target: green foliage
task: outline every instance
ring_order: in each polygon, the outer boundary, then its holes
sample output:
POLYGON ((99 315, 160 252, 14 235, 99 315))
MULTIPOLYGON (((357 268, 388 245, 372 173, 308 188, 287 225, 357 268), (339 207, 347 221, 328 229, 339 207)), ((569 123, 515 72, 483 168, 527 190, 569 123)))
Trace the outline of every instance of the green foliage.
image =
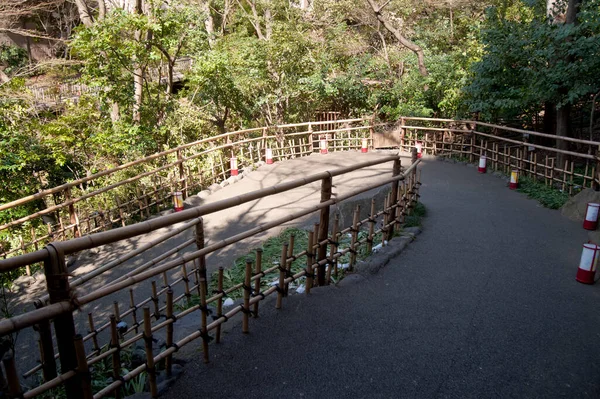
POLYGON ((0 44, 0 65, 4 67, 3 72, 10 76, 15 72, 26 65, 28 61, 28 56, 26 50, 19 47, 4 44, 0 44))
POLYGON ((422 224, 422 218, 426 216, 426 209, 424 205, 419 201, 412 210, 412 212, 405 219, 404 227, 420 227, 422 224))
POLYGON ((539 107, 546 101, 560 106, 577 103, 600 89, 600 84, 594 73, 600 66, 600 0, 583 2, 578 15, 578 24, 551 23, 545 16, 545 9, 536 3, 531 4, 515 0, 510 6, 489 8, 483 28, 482 40, 485 47, 483 58, 473 68, 473 79, 466 88, 470 110, 480 112, 485 119, 504 118, 513 119, 527 112, 531 114, 539 112, 539 107))
POLYGON ((548 186, 536 180, 526 177, 521 176, 519 179, 519 186, 518 191, 528 195, 527 196, 540 202, 545 207, 552 209, 558 209, 564 205, 568 201, 569 197, 568 193, 560 191, 554 187, 548 186))

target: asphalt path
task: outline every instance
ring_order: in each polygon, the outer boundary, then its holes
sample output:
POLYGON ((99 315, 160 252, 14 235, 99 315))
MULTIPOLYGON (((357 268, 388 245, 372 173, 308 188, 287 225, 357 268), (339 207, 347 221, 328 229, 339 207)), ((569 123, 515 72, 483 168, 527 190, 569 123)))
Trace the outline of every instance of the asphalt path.
POLYGON ((580 225, 506 187, 505 181, 490 175, 479 175, 474 168, 426 159, 423 166, 421 198, 428 211, 423 233, 397 258, 377 274, 351 286, 318 288, 309 295, 296 295, 285 299, 283 309, 275 310, 272 303, 262 307, 260 318, 250 320, 250 334, 244 335, 236 325, 219 345, 211 345, 209 365, 202 364, 200 352, 193 352, 183 375, 163 397, 169 399, 192 398, 339 398, 600 398, 600 286, 587 286, 574 281, 583 242, 587 242, 587 235, 580 225))

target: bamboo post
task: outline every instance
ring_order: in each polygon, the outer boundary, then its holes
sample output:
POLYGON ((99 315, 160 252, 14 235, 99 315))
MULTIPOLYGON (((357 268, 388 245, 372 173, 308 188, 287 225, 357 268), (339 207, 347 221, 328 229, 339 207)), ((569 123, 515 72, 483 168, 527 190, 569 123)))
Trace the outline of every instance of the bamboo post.
MULTIPOLYGON (((317 238, 319 244, 317 262, 320 262, 326 259, 327 248, 327 244, 320 244, 324 241, 327 240, 329 228, 330 206, 321 209, 320 213, 319 226, 317 238)), ((331 199, 332 191, 332 179, 331 175, 321 181, 321 203, 329 201, 331 199)), ((324 286, 326 283, 325 279, 326 271, 326 264, 318 265, 318 271, 317 280, 319 286, 324 286)))
POLYGON ((282 305, 282 300, 285 293, 285 284, 286 272, 287 268, 286 268, 288 248, 288 244, 284 243, 282 246, 281 256, 279 264, 279 280, 277 290, 278 293, 276 303, 276 309, 281 309, 282 305))
POLYGON ((335 276, 337 279, 337 260, 334 256, 337 251, 337 237, 339 229, 339 216, 336 212, 334 219, 332 231, 332 237, 330 241, 330 258, 327 276, 327 284, 330 285, 332 269, 335 269, 335 276))
MULTIPOLYGON (((196 248, 201 251, 205 246, 204 226, 203 219, 204 218, 200 218, 199 223, 196 224, 195 230, 195 234, 196 248)), ((198 258, 198 263, 200 278, 204 285, 204 289, 205 293, 208 292, 207 276, 206 265, 206 258, 204 254, 198 258)))
MULTIPOLYGON (((224 271, 223 267, 219 267, 218 272, 217 289, 217 293, 223 294, 223 277, 224 271)), ((223 299, 222 294, 217 301, 217 316, 219 319, 222 315, 223 299)), ((222 323, 217 325, 216 332, 216 343, 221 343, 221 327, 222 323)))
POLYGON ((179 185, 181 185, 183 197, 183 199, 186 199, 188 195, 188 191, 187 178, 185 173, 185 169, 183 164, 184 162, 182 154, 180 149, 178 149, 177 152, 178 167, 179 175, 179 185))
POLYGON ((566 178, 568 171, 567 173, 568 165, 569 160, 565 160, 564 168, 563 168, 562 172, 563 172, 562 191, 565 192, 566 188, 566 182, 567 178, 566 178))
MULTIPOLYGON (((256 256, 255 273, 256 278, 254 284, 254 294, 257 295, 261 292, 261 287, 262 265, 262 255, 263 251, 260 247, 256 252, 256 256)), ((253 311, 254 317, 258 317, 259 307, 259 302, 255 302, 253 311)))
POLYGON ((89 371, 89 367, 87 361, 82 336, 78 333, 74 338, 75 347, 77 358, 78 367, 77 368, 78 377, 82 390, 82 399, 92 399, 93 397, 91 386, 91 375, 89 371))
POLYGON ((252 259, 247 257, 246 262, 245 270, 244 289, 244 298, 243 311, 242 332, 245 334, 249 333, 250 298, 251 291, 251 287, 250 285, 251 281, 252 259))
POLYGON ((548 156, 547 154, 545 157, 545 166, 544 171, 545 185, 548 186, 548 171, 549 167, 548 156))
POLYGON ((367 254, 371 254, 372 253, 374 234, 375 227, 376 221, 374 214, 375 216, 376 207, 376 203, 375 198, 372 198, 371 203, 371 205, 369 217, 369 231, 367 241, 367 254))
POLYGON ((135 334, 138 334, 138 327, 139 325, 137 317, 137 307, 134 300, 133 290, 131 287, 129 291, 130 306, 135 334))
MULTIPOLYGON (((51 328, 49 320, 44 320, 37 324, 36 329, 38 330, 40 338, 39 340, 40 344, 40 354, 43 373, 44 381, 49 381, 57 376, 57 371, 54 353, 51 328)), ((43 302, 37 299, 34 304, 37 309, 43 308, 43 302)))
POLYGON ((144 328, 144 332, 143 336, 145 344, 146 358, 146 369, 148 376, 150 391, 152 398, 156 398, 158 394, 156 380, 156 372, 155 368, 153 350, 152 329, 151 324, 150 311, 148 307, 143 307, 144 328))
MULTIPOLYGON (((290 236, 288 250, 288 257, 290 260, 286 262, 286 275, 290 275, 293 261, 295 240, 295 236, 296 235, 292 234, 290 236)), ((285 287, 284 289, 285 291, 284 296, 288 296, 289 287, 289 283, 285 283, 285 287)))
MULTIPOLYGON (((110 347, 116 349, 112 356, 113 381, 117 381, 121 378, 120 349, 119 334, 117 328, 117 321, 115 315, 110 315, 111 340, 110 347)), ((115 398, 119 399, 122 397, 121 393, 121 389, 115 389, 115 398)))
MULTIPOLYGON (((79 226, 79 221, 77 213, 75 207, 73 203, 68 204, 68 209, 70 220, 70 224, 74 226, 74 228, 73 226, 74 237, 79 237, 81 236, 79 226)), ((71 200, 71 190, 68 186, 65 190, 64 195, 65 193, 65 199, 67 202, 71 200)))
MULTIPOLYGON (((397 203, 397 196, 399 184, 399 180, 395 180, 397 181, 392 182, 391 189, 391 195, 389 205, 397 203)), ((401 171, 401 161, 399 157, 396 161, 394 159, 392 176, 394 177, 400 175, 401 171)), ((392 224, 389 229, 388 233, 390 238, 394 235, 394 224, 392 224)))
POLYGON ((92 341, 94 352, 99 353, 100 353, 100 348, 98 344, 97 336, 97 332, 94 325, 93 317, 91 312, 89 312, 88 315, 88 322, 90 331, 89 332, 94 335, 92 335, 92 341))
POLYGON ((313 285, 313 268, 312 268, 314 256, 313 250, 314 251, 313 245, 314 241, 314 232, 310 231, 308 234, 307 255, 306 253, 307 260, 306 269, 305 268, 306 276, 306 293, 309 294, 311 289, 313 285))
POLYGON ((571 161, 570 173, 569 190, 569 195, 571 196, 573 193, 573 187, 574 169, 574 161, 571 161))
POLYGON ((6 373, 6 379, 8 383, 8 394, 10 398, 17 398, 22 397, 22 391, 16 367, 13 350, 9 349, 2 358, 2 362, 6 373))
POLYGON ((358 236, 358 226, 360 211, 360 206, 356 206, 353 216, 353 220, 351 237, 350 256, 350 261, 348 271, 352 271, 356 262, 357 257, 356 244, 358 236))
POLYGON ((382 247, 384 247, 386 243, 390 239, 389 234, 389 229, 388 225, 390 221, 389 211, 390 197, 389 193, 385 196, 384 200, 383 209, 383 216, 382 239, 382 247))
MULTIPOLYGON (((166 347, 169 348, 173 345, 173 332, 174 328, 173 311, 173 291, 170 287, 166 293, 166 316, 167 320, 171 320, 171 323, 167 324, 166 329, 166 347)), ((172 375, 172 354, 168 354, 165 359, 165 369, 167 377, 172 375)))
POLYGON ((194 282, 197 292, 199 298, 200 295, 200 279, 198 266, 197 262, 197 258, 193 260, 194 264, 194 273, 193 271, 195 282, 194 282))
MULTIPOLYGON (((72 294, 68 279, 68 271, 66 266, 64 254, 60 249, 51 244, 45 248, 48 252, 48 256, 44 262, 44 267, 50 302, 52 304, 71 300, 72 294)), ((72 312, 66 312, 54 318, 55 335, 60 356, 61 370, 74 370, 77 366, 77 359, 74 346, 75 328, 72 312)), ((64 382, 67 399, 76 399, 82 397, 81 387, 75 380, 71 379, 64 382)))
POLYGON ((191 302, 191 295, 190 291, 188 274, 187 269, 184 262, 183 262, 182 267, 182 280, 184 283, 184 291, 186 299, 188 306, 190 306, 191 302))
POLYGON ((121 205, 121 203, 117 195, 114 196, 115 203, 117 207, 120 219, 121 219, 121 223, 123 227, 127 224, 125 222, 125 218, 121 205))
POLYGON ((156 281, 153 280, 151 283, 152 289, 152 297, 151 297, 154 307, 154 311, 153 316, 157 321, 160 317, 159 301, 157 292, 156 281))

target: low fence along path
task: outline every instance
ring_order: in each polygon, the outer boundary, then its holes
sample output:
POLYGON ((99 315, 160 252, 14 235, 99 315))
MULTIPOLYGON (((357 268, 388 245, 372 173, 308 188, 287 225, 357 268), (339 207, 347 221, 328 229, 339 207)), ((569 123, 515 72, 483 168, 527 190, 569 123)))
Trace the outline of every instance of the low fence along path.
POLYGON ((201 363, 199 354, 187 364, 185 373, 165 395, 166 399, 201 396, 208 398, 344 397, 363 398, 469 398, 598 397, 600 393, 600 345, 598 340, 600 287, 578 284, 575 279, 582 243, 587 241, 587 234, 581 226, 507 188, 504 181, 490 175, 479 175, 476 169, 427 159, 423 164, 421 198, 428 210, 423 233, 396 259, 377 274, 350 286, 312 290, 312 294, 289 297, 283 309, 276 311, 267 306, 259 319, 251 323, 250 335, 231 333, 212 352, 209 366, 201 363))

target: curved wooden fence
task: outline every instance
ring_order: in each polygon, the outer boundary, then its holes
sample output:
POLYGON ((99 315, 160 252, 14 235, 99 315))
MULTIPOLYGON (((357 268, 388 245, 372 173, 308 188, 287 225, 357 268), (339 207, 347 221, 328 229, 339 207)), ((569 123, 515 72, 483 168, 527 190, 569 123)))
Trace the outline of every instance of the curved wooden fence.
POLYGON ((143 374, 148 378, 151 395, 156 397, 158 364, 168 376, 172 372, 173 355, 182 347, 198 339, 202 341, 204 362, 209 361, 209 343, 212 339, 221 340, 221 325, 241 312, 243 332, 248 332, 250 319, 258 315, 259 303, 271 295, 276 296, 275 307, 281 308, 290 283, 302 281, 308 293, 315 286, 328 285, 337 275, 340 261, 352 270, 361 252, 370 254, 375 244, 387 245, 417 203, 419 185, 418 160, 402 171, 399 155, 388 155, 348 167, 323 172, 147 221, 49 245, 42 250, 0 261, 0 270, 6 272, 38 262, 44 263, 48 294, 35 303, 38 309, 0 321, 0 335, 7 337, 35 327, 40 353, 40 365, 29 370, 19 370, 16 356, 9 350, 3 360, 9 397, 33 398, 42 395, 57 395, 57 389, 65 391, 67 398, 101 398, 110 395, 121 397, 123 388, 143 374), (64 256, 130 238, 182 222, 186 223, 180 229, 195 227, 196 233, 194 239, 181 245, 197 244, 196 250, 182 254, 174 252, 175 257, 169 261, 160 256, 130 273, 94 290, 78 291, 74 289, 77 279, 69 278, 64 256), (308 235, 308 243, 304 249, 295 248, 293 235, 290 242, 282 245, 280 261, 274 267, 271 261, 263 263, 261 250, 246 262, 244 282, 225 288, 223 284, 223 268, 219 269, 212 296, 206 269, 206 255, 272 228, 314 212, 319 212, 319 222, 308 235), (265 223, 206 247, 202 216, 310 184, 321 181, 321 200, 310 208, 293 212, 279 219, 265 223), (372 202, 368 216, 360 220, 360 209, 355 209, 351 226, 341 226, 339 219, 330 213, 332 206, 359 194, 386 185, 391 187, 383 203, 372 202), (389 178, 342 195, 332 196, 332 188, 337 177, 352 171, 386 163, 391 165, 389 178), (177 320, 200 315, 199 329, 175 342, 174 335, 177 320), (117 302, 104 320, 98 314, 104 300, 124 291, 132 299, 127 310, 117 302), (127 356, 138 343, 145 345, 145 359, 136 367, 126 363, 127 356), (107 368, 112 378, 100 388, 91 384, 93 373, 107 368), (166 347, 157 355, 153 348, 153 339, 159 332, 166 336, 166 347), (244 299, 229 311, 224 310, 223 300, 236 293, 244 299), (25 391, 20 382, 19 375, 40 378, 40 383, 25 391), (87 315, 88 334, 79 333, 85 328, 77 317, 81 309, 96 309, 87 315), (134 292, 149 292, 144 300, 134 301, 134 292), (171 280, 166 274, 181 269, 180 277, 171 280), (211 322, 209 305, 215 306, 216 311, 211 322), (163 285, 159 288, 156 278, 162 278, 163 285), (60 359, 60 372, 55 360, 60 359))
POLYGON ((239 169, 243 170, 265 160, 265 149, 271 148, 275 162, 319 152, 319 138, 326 138, 330 151, 335 151, 361 148, 363 138, 368 140, 369 148, 398 148, 407 151, 421 141, 424 154, 454 157, 473 162, 481 155, 487 155, 491 168, 505 172, 515 168, 523 173, 571 194, 598 181, 598 152, 600 142, 567 138, 473 121, 405 117, 394 123, 379 123, 370 118, 310 122, 257 128, 231 132, 191 143, 104 171, 0 206, 0 211, 14 210, 16 214, 23 214, 21 207, 36 203, 38 211, 25 217, 17 218, 0 226, 0 257, 5 258, 37 250, 49 242, 65 240, 138 222, 172 206, 172 192, 181 191, 185 197, 230 178, 230 159, 236 156, 239 169), (555 148, 558 141, 569 144, 572 148, 567 150, 555 148))

